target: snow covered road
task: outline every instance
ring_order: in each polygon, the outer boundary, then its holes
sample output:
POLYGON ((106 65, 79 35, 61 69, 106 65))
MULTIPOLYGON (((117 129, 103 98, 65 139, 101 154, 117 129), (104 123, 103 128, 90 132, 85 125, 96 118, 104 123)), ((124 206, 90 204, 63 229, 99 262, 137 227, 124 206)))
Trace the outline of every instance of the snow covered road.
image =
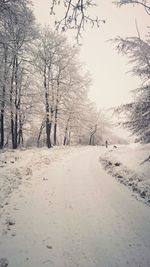
POLYGON ((14 220, 7 232, 0 237, 0 258, 7 258, 9 267, 40 267, 44 266, 55 267, 126 267, 150 267, 150 208, 134 198, 128 188, 120 184, 107 174, 103 169, 99 161, 99 157, 105 148, 93 147, 82 148, 74 149, 71 153, 65 154, 65 158, 61 158, 51 164, 41 168, 33 167, 33 176, 31 180, 21 185, 16 193, 12 195, 11 204, 6 209, 6 215, 14 220))

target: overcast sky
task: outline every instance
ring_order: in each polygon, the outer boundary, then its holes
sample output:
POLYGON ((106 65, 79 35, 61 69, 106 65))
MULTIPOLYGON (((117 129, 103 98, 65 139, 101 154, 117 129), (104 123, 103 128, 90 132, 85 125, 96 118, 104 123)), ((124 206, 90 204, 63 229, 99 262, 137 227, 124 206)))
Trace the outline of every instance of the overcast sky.
MULTIPOLYGON (((117 54, 112 44, 106 41, 119 35, 123 37, 130 36, 136 36, 137 34, 135 24, 135 18, 137 21, 139 30, 142 36, 146 31, 146 26, 149 25, 150 18, 141 7, 132 7, 131 5, 127 5, 121 8, 117 8, 112 2, 112 0, 105 0, 97 1, 100 2, 97 9, 91 12, 91 16, 94 16, 94 13, 100 17, 106 20, 106 23, 101 25, 100 29, 94 28, 95 29, 88 28, 83 34, 83 36, 80 57, 85 66, 86 70, 89 70, 93 78, 93 83, 90 90, 89 97, 96 103, 98 107, 107 107, 119 105, 128 102, 131 98, 131 94, 129 91, 138 87, 141 81, 130 73, 129 72, 132 66, 128 64, 127 58, 117 54)), ((50 0, 31 0, 34 4, 34 10, 37 21, 43 24, 48 24, 52 25, 50 15, 50 0)))

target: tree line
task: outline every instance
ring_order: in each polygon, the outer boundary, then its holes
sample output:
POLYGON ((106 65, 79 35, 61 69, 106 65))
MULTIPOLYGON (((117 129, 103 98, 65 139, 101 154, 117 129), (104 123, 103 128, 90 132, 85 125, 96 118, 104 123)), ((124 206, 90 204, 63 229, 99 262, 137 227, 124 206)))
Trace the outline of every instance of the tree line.
POLYGON ((82 65, 79 60, 79 48, 72 47, 68 42, 65 35, 51 30, 49 26, 42 27, 37 24, 32 9, 31 2, 27 0, 3 0, 0 4, 0 148, 9 147, 15 149, 21 146, 36 144, 39 146, 45 145, 49 148, 56 145, 83 144, 88 144, 93 145, 103 142, 104 135, 111 132, 110 127, 110 123, 106 115, 102 111, 98 111, 88 98, 88 89, 91 83, 91 78, 88 73, 84 73, 82 65))
MULTIPOLYGON (((129 37, 125 38, 119 37, 113 39, 112 42, 115 43, 115 47, 118 52, 129 57, 129 61, 132 65, 132 71, 134 75, 138 76, 141 80, 141 84, 138 88, 133 91, 133 101, 125 105, 120 106, 115 109, 117 112, 125 114, 126 119, 120 123, 122 126, 128 129, 137 136, 138 141, 146 142, 150 142, 150 39, 149 24, 147 28, 148 30, 146 38, 141 38, 140 33, 138 29, 137 23, 136 22, 137 36, 129 37)), ((65 31, 72 29, 76 31, 76 37, 78 43, 80 38, 80 37, 86 25, 97 26, 99 27, 101 22, 106 22, 98 16, 93 18, 92 15, 92 8, 96 6, 97 2, 93 0, 62 0, 58 1, 54 0, 50 1, 51 5, 51 14, 54 15, 58 13, 56 9, 61 3, 64 7, 64 12, 63 16, 56 21, 56 28, 59 28, 65 31)), ((118 0, 113 2, 116 6, 120 8, 126 5, 136 7, 134 6, 138 6, 144 9, 146 15, 150 15, 150 0, 118 0)))
MULTIPOLYGON (((79 48, 72 47, 68 42, 64 34, 51 30, 49 26, 43 28, 37 24, 32 9, 32 3, 28 0, 2 0, 0 3, 0 148, 9 147, 15 149, 21 146, 36 144, 39 146, 46 144, 49 149, 54 145, 83 144, 102 144, 106 136, 113 138, 111 131, 111 124, 104 111, 98 111, 88 98, 88 89, 91 83, 91 78, 89 74, 84 73, 82 65, 79 60, 79 48)), ((146 38, 142 40, 137 26, 137 37, 123 38, 119 37, 114 39, 117 51, 128 56, 133 66, 132 70, 134 74, 141 78, 142 83, 140 87, 134 91, 135 96, 132 102, 118 108, 118 112, 125 112, 127 119, 121 124, 130 129, 132 133, 137 135, 139 140, 145 142, 150 142, 150 86, 149 82, 150 64, 150 45, 149 30, 146 38)), ((77 40, 85 24, 91 22, 92 25, 99 25, 100 20, 97 18, 94 20, 87 14, 88 10, 95 5, 93 1, 78 1, 74 8, 75 2, 69 1, 65 6, 67 9, 65 15, 61 20, 56 22, 56 27, 65 22, 65 28, 63 32, 68 28, 72 28, 77 30, 77 40), (68 15, 73 14, 69 21, 68 15), (75 23, 74 27, 71 23, 75 23), (75 11, 75 13, 68 13, 75 11)), ((126 4, 133 4, 142 6, 148 14, 150 10, 149 1, 120 1, 114 2, 120 7, 126 4)), ((59 3, 55 0, 51 8, 51 13, 54 14, 54 7, 59 3)))

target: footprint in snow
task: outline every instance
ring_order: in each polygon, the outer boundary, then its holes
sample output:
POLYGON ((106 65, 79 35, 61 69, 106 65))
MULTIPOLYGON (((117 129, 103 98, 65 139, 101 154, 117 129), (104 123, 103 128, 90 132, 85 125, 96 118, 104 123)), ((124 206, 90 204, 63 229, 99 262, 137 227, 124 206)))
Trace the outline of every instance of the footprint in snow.
MULTIPOLYGON (((7 230, 11 230, 11 228, 14 224, 15 226, 15 221, 11 218, 7 218, 6 220, 7 230)), ((1 267, 1 266, 0 265, 0 267, 1 267)))

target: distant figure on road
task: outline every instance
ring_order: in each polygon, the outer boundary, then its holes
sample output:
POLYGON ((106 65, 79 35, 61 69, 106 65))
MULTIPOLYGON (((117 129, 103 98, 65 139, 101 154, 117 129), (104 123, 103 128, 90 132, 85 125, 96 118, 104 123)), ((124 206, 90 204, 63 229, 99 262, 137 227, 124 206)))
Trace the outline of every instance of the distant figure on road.
POLYGON ((106 148, 108 148, 108 141, 106 139, 106 148))

